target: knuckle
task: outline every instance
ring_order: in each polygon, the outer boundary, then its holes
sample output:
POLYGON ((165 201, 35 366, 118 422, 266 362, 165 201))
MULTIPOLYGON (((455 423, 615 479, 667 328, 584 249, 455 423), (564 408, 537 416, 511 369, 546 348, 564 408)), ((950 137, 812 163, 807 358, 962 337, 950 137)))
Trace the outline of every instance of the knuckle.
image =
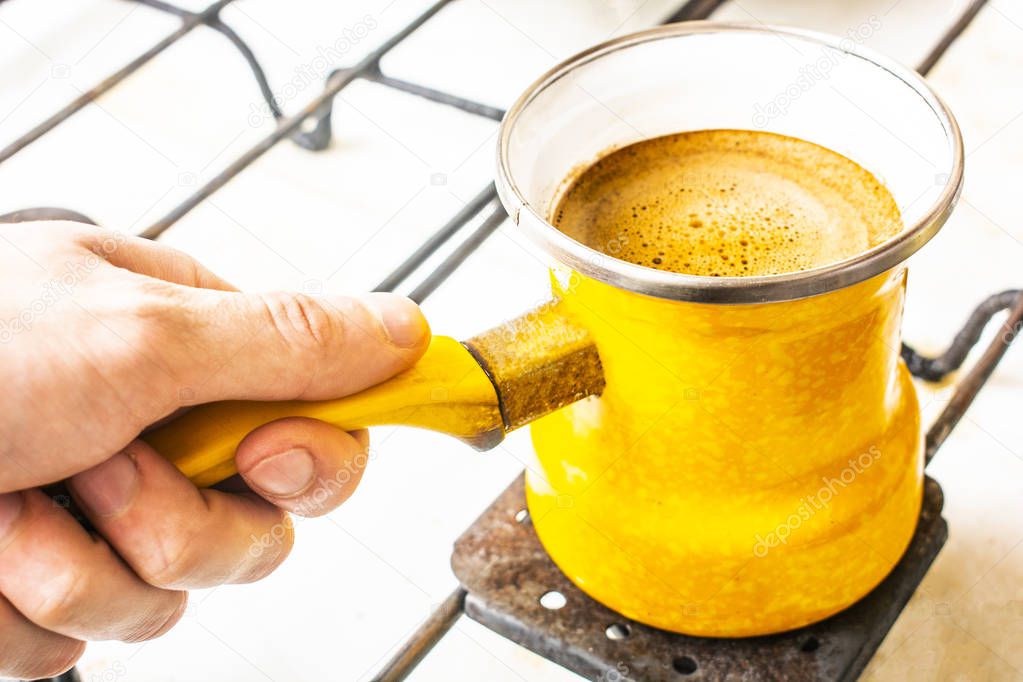
POLYGON ((87 248, 93 246, 97 239, 112 235, 112 231, 98 225, 82 222, 62 220, 47 222, 47 232, 51 235, 60 235, 70 239, 87 248))
POLYGON ((303 294, 279 292, 259 295, 272 327, 285 342, 299 345, 303 350, 326 353, 330 348, 335 347, 343 330, 323 302, 313 297, 303 294))
POLYGON ((179 276, 181 281, 198 286, 207 279, 205 270, 201 264, 195 259, 189 255, 181 251, 175 249, 167 248, 163 256, 171 265, 171 270, 179 276))
POLYGON ((146 329, 165 326, 169 323, 178 322, 177 318, 187 309, 182 300, 177 286, 160 280, 147 278, 140 278, 130 290, 125 311, 134 321, 146 329))
MULTIPOLYGON (((163 383, 171 383, 170 376, 183 372, 182 363, 166 361, 172 349, 176 357, 194 357, 186 330, 194 329, 194 321, 177 285, 129 274, 123 276, 101 277, 92 285, 83 307, 103 324, 85 324, 87 346, 95 349, 96 361, 104 374, 142 382, 145 375, 148 391, 140 391, 142 395, 164 396, 170 388, 163 383), (153 367, 165 367, 166 372, 154 372, 153 367), (111 344, 111 334, 122 344, 111 344), (148 383, 155 379, 159 384, 148 383)), ((177 386, 179 377, 172 382, 177 386)))
POLYGON ((126 238, 123 234, 99 226, 86 223, 62 221, 51 226, 53 232, 59 234, 79 246, 90 251, 101 258, 107 258, 126 238))
POLYGON ((33 592, 34 600, 26 609, 32 620, 41 626, 51 630, 68 625, 70 614, 79 613, 80 606, 87 602, 88 583, 84 574, 72 566, 68 566, 49 577, 40 581, 33 592))
POLYGON ((203 536, 202 531, 177 529, 175 532, 162 534, 155 546, 154 551, 148 553, 138 561, 134 568, 137 574, 148 584, 163 589, 186 589, 203 585, 196 582, 204 563, 200 549, 205 545, 198 540, 203 536))
POLYGON ((178 329, 185 320, 180 319, 188 310, 182 303, 178 287, 169 283, 128 273, 104 276, 88 282, 89 295, 84 302, 88 310, 135 347, 148 347, 169 332, 178 329))

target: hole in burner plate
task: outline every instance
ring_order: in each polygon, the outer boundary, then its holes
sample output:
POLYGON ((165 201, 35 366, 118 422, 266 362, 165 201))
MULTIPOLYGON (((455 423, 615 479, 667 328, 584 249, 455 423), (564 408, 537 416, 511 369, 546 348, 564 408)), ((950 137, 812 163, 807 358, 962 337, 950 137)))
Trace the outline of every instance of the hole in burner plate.
POLYGON ((682 656, 674 658, 672 665, 675 671, 683 675, 690 675, 696 672, 698 666, 695 660, 688 656, 682 656))
POLYGON ((529 520, 529 514, 527 509, 522 509, 515 513, 514 519, 519 523, 524 523, 529 520))
POLYGON ((631 633, 631 629, 627 624, 617 623, 613 623, 606 628, 605 633, 608 639, 617 641, 627 638, 631 633))
POLYGON ((820 644, 819 640, 815 637, 811 636, 804 641, 800 647, 801 652, 810 653, 815 652, 819 648, 820 644))
POLYGON ((557 591, 549 591, 541 596, 539 600, 540 604, 545 608, 551 610, 557 610, 562 608, 566 605, 567 601, 564 595, 557 591))

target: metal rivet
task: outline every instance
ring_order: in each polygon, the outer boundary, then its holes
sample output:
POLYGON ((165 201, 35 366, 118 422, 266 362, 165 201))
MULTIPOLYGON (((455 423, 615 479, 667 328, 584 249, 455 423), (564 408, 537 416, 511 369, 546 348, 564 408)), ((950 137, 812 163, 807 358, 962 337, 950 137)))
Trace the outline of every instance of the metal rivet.
POLYGON ((616 641, 625 639, 630 635, 631 631, 630 627, 626 624, 618 623, 614 623, 606 627, 605 633, 608 639, 616 641))
POLYGON ((541 596, 539 602, 545 608, 551 610, 557 610, 562 608, 566 605, 567 601, 564 595, 557 591, 549 591, 541 596))

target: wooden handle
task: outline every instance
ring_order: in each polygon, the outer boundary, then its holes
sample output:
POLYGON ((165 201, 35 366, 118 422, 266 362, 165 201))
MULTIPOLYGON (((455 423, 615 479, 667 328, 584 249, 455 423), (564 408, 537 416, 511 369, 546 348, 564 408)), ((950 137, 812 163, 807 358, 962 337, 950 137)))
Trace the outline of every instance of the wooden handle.
POLYGON ((425 428, 456 436, 481 449, 493 448, 503 437, 504 433, 497 393, 486 373, 463 345, 450 337, 433 337, 427 352, 415 366, 391 379, 357 394, 336 400, 263 402, 227 401, 198 406, 179 418, 147 433, 141 437, 198 486, 210 486, 237 473, 234 459, 236 448, 245 436, 259 426, 278 419, 295 416, 316 418, 349 430, 377 425, 398 424, 425 428))

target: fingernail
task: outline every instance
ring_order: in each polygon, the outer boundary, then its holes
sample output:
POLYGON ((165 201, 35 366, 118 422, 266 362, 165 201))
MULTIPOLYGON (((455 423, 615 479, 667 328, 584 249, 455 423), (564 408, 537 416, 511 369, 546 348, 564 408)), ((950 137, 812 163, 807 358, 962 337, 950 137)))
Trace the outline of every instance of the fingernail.
POLYGON ((296 495, 306 490, 311 484, 315 475, 315 465, 312 455, 305 449, 297 448, 266 458, 244 473, 246 480, 264 492, 277 497, 287 497, 296 495))
POLYGON ((13 492, 9 493, 0 494, 0 539, 4 536, 20 514, 23 504, 23 499, 20 492, 13 492))
POLYGON ((98 516, 105 517, 115 515, 127 508, 135 496, 138 486, 138 471, 134 460, 122 451, 104 462, 72 477, 71 485, 81 504, 98 516))
POLYGON ((422 343, 429 333, 429 327, 418 305, 406 297, 388 293, 371 293, 360 298, 369 310, 378 318, 384 327, 390 340, 394 345, 405 348, 413 347, 422 343))

